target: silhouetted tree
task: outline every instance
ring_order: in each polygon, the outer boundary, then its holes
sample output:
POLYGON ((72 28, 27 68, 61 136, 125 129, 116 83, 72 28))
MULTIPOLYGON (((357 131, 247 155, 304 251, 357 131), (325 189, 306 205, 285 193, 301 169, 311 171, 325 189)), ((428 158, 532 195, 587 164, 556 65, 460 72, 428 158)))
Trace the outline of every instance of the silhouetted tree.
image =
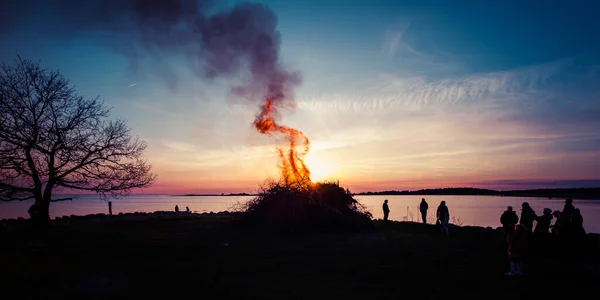
POLYGON ((108 120, 109 110, 98 98, 87 100, 77 94, 68 80, 55 70, 42 69, 38 63, 25 60, 18 57, 12 66, 4 63, 0 64, 0 200, 5 201, 34 199, 34 203, 28 211, 33 221, 43 224, 49 221, 49 203, 72 198, 53 199, 52 195, 55 188, 60 187, 71 189, 93 191, 103 196, 129 193, 133 188, 147 187, 157 178, 151 171, 151 167, 141 158, 146 147, 145 142, 131 136, 124 120, 108 120))

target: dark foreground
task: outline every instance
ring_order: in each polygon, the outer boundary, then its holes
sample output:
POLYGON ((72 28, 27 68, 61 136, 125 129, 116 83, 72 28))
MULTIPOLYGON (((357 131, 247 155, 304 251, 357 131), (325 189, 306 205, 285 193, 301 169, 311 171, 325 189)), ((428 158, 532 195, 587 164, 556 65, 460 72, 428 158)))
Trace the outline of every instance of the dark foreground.
POLYGON ((451 237, 442 236, 430 225, 394 222, 387 224, 376 222, 376 230, 360 233, 328 233, 287 236, 254 232, 232 227, 233 215, 156 216, 143 215, 127 218, 57 221, 46 233, 34 234, 25 226, 12 226, 0 233, 0 299, 61 298, 70 297, 82 299, 135 298, 264 299, 398 299, 410 296, 419 299, 560 299, 598 299, 596 281, 600 272, 597 244, 586 253, 573 256, 567 261, 549 257, 538 257, 529 262, 525 277, 505 277, 508 265, 502 233, 480 229, 451 227, 451 237))

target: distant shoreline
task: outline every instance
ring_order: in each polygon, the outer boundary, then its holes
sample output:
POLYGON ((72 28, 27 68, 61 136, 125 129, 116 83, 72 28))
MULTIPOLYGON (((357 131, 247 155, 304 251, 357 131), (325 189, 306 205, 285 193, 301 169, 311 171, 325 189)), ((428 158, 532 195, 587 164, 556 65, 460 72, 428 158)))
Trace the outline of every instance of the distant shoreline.
POLYGON ((258 194, 254 194, 242 193, 233 194, 229 193, 231 194, 173 194, 168 196, 172 196, 189 197, 193 197, 212 196, 258 196, 258 194))
MULTIPOLYGON (((600 200, 600 187, 598 188, 570 188, 566 189, 562 188, 550 189, 508 190, 510 191, 503 191, 487 189, 467 188, 449 188, 425 189, 413 191, 405 190, 401 191, 395 190, 374 192, 370 191, 369 192, 351 193, 356 196, 381 196, 404 195, 427 196, 494 196, 547 198, 552 199, 556 198, 560 199, 573 198, 579 199, 600 200)), ((176 194, 171 196, 199 197, 208 196, 258 196, 258 194, 240 193, 216 194, 176 194)))
POLYGON ((356 193, 355 195, 419 195, 423 196, 432 195, 452 195, 475 196, 525 197, 548 198, 552 199, 555 198, 563 199, 568 198, 587 199, 596 200, 600 199, 600 188, 575 188, 563 189, 559 188, 555 189, 539 189, 502 191, 486 189, 466 188, 443 188, 439 189, 428 189, 413 191, 393 191, 371 192, 356 193))

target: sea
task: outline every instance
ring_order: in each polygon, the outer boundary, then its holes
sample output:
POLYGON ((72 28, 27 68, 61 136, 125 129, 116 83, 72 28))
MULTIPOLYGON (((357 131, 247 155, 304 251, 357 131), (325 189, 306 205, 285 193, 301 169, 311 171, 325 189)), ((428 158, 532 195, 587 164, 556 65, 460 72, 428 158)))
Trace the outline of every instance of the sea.
MULTIPOLYGON (((538 215, 542 214, 543 209, 562 210, 566 199, 556 199, 525 197, 480 196, 434 196, 404 195, 359 195, 354 197, 370 211, 375 219, 383 218, 382 206, 383 200, 388 200, 390 211, 389 219, 399 221, 421 221, 418 207, 422 197, 429 203, 428 223, 435 222, 435 211, 441 201, 445 200, 450 212, 450 223, 460 225, 500 227, 500 215, 509 205, 520 214, 520 209, 523 202, 528 202, 538 215)), ((235 209, 252 198, 252 196, 192 196, 156 194, 133 194, 126 197, 103 199, 96 195, 57 195, 57 197, 74 197, 73 201, 67 201, 52 203, 50 209, 51 218, 73 215, 82 215, 102 213, 108 214, 108 201, 111 201, 113 214, 135 212, 174 211, 176 204, 182 212, 188 207, 191 211, 197 213, 231 211, 235 209)), ((600 233, 600 200, 587 200, 573 199, 574 206, 580 209, 584 220, 585 232, 600 233)), ((18 202, 0 202, 0 219, 28 217, 27 210, 33 201, 22 201, 18 202)))

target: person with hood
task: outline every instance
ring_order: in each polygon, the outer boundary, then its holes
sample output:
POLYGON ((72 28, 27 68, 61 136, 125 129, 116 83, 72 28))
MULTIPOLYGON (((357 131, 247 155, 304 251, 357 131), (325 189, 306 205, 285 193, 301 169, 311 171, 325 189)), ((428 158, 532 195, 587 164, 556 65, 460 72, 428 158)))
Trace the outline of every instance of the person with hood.
POLYGON ((427 223, 427 217, 428 203, 424 200, 426 199, 422 198, 419 208, 421 213, 423 225, 427 223))
POLYGON ((449 210, 447 206, 445 201, 441 201, 440 205, 438 206, 436 214, 437 220, 441 226, 441 231, 446 233, 446 234, 450 233, 448 232, 449 218, 449 210))
POLYGON ((536 222, 537 220, 537 223, 533 234, 542 237, 546 237, 549 235, 550 225, 551 227, 551 222, 553 218, 552 214, 552 210, 549 208, 544 208, 542 216, 537 217, 536 222))
POLYGON ((388 219, 390 211, 388 204, 388 200, 386 199, 383 204, 382 206, 384 217, 383 219, 386 223, 388 220, 388 219))
POLYGON ((510 271, 505 274, 509 276, 516 275, 524 275, 523 265, 523 261, 525 260, 528 250, 528 239, 527 237, 529 229, 523 224, 517 224, 514 231, 507 235, 507 240, 509 244, 508 248, 508 252, 510 265, 510 271))
POLYGON ((504 232, 507 234, 513 232, 515 227, 514 226, 518 223, 519 219, 515 211, 514 211, 512 206, 508 206, 506 211, 501 215, 500 221, 503 226, 504 232))
POLYGON ((533 223, 537 218, 537 216, 534 211, 530 206, 528 202, 523 202, 522 205, 522 210, 520 219, 519 224, 521 224, 525 226, 530 234, 532 233, 533 229, 533 223))

